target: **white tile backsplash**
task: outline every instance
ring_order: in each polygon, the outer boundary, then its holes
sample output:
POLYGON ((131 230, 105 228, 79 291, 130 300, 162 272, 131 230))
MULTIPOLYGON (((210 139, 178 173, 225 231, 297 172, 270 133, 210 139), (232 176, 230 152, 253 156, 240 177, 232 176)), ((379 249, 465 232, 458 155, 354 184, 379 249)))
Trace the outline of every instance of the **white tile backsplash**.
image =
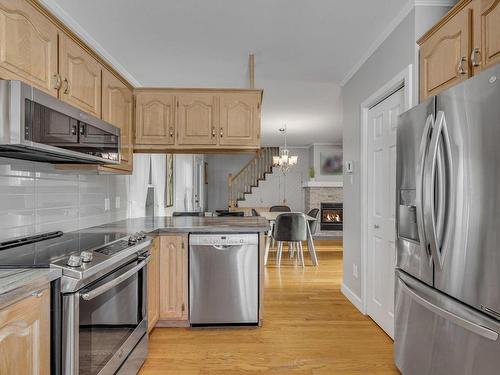
POLYGON ((55 230, 70 231, 84 228, 126 218, 127 213, 126 204, 128 197, 128 176, 102 175, 72 171, 57 171, 53 165, 5 158, 0 158, 0 240, 55 230), (105 200, 110 201, 109 210, 105 210, 105 200), (123 204, 115 204, 118 200, 123 204))

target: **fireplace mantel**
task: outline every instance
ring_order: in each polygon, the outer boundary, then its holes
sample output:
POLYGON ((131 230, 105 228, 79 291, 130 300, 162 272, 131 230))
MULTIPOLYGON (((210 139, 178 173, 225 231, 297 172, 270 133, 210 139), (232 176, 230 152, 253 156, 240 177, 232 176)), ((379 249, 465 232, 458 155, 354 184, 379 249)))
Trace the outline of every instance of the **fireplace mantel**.
POLYGON ((305 188, 313 188, 318 187, 316 188, 325 187, 333 187, 342 188, 343 186, 343 181, 308 181, 303 183, 302 187, 305 188))

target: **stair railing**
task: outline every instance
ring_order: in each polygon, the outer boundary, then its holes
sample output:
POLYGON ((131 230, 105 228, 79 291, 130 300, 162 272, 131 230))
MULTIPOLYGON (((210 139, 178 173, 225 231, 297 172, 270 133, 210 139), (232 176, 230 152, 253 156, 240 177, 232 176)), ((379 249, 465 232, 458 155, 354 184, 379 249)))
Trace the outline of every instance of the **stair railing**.
POLYGON ((277 155, 279 151, 279 147, 265 147, 258 150, 254 158, 251 159, 239 172, 234 175, 230 174, 228 176, 228 207, 231 208, 237 207, 238 201, 244 199, 246 194, 251 193, 252 187, 258 186, 258 181, 264 179, 266 173, 272 172, 272 167, 273 155, 277 155))

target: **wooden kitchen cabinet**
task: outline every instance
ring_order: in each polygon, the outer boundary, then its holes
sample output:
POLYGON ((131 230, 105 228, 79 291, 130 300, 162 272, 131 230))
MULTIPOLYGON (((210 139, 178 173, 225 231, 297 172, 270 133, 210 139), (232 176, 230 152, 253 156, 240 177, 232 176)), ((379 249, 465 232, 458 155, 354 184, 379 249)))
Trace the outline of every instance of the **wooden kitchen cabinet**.
POLYGON ((156 88, 150 89, 135 89, 136 105, 136 125, 134 150, 140 152, 154 151, 173 152, 183 152, 254 151, 260 147, 260 114, 262 94, 262 90, 246 89, 186 89, 156 88))
POLYGON ((260 96, 257 94, 229 94, 220 96, 220 117, 219 144, 227 146, 258 146, 260 137, 260 96))
POLYGON ((42 90, 54 96, 58 96, 58 29, 53 23, 41 14, 30 4, 24 0, 0 0, 0 78, 7 79, 21 80, 42 90))
POLYGON ((211 93, 179 93, 177 100, 177 118, 178 144, 191 146, 206 145, 213 145, 217 144, 217 134, 219 123, 217 101, 217 96, 211 93))
POLYGON ((158 90, 140 90, 136 92, 136 116, 135 145, 173 145, 175 142, 175 95, 167 92, 162 92, 158 90))
POLYGON ((435 95, 448 88, 500 62, 500 0, 460 0, 440 21, 418 40, 420 47, 420 99, 423 100, 430 96, 435 95))
POLYGON ((465 6, 423 42, 420 47, 420 98, 423 100, 428 97, 437 94, 445 89, 470 77, 472 72, 469 66, 469 57, 471 48, 472 22, 472 14, 470 6, 465 6))
POLYGON ((473 17, 474 37, 473 48, 471 54, 471 60, 474 71, 476 73, 500 62, 500 0, 473 0, 473 17))
POLYGON ((60 33, 59 44, 59 73, 62 80, 62 84, 59 95, 61 99, 97 117, 101 118, 101 65, 85 50, 68 36, 60 33))
POLYGON ((133 166, 132 120, 133 99, 132 91, 119 79, 113 74, 104 68, 102 71, 102 119, 119 128, 121 132, 121 163, 118 165, 111 165, 108 167, 132 172, 133 166))
POLYGON ((0 311, 0 374, 11 375, 50 375, 50 292, 48 288, 37 293, 5 308, 0 311))
POLYGON ((159 294, 160 290, 160 250, 159 239, 157 236, 153 241, 153 245, 151 249, 151 258, 147 268, 148 300, 148 332, 152 331, 159 319, 160 310, 159 309, 160 298, 159 294))
POLYGON ((160 237, 160 265, 159 270, 160 274, 159 281, 160 308, 159 317, 159 321, 183 321, 187 322, 188 318, 188 244, 187 235, 168 235, 160 237))

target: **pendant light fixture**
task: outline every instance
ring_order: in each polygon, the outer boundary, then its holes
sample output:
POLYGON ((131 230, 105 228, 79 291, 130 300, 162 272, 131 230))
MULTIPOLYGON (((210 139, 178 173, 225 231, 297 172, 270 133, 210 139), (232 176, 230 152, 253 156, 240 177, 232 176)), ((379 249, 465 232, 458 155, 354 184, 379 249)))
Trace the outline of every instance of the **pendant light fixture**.
POLYGON ((284 174, 293 166, 297 164, 298 158, 297 156, 290 156, 287 147, 287 129, 286 124, 284 127, 279 129, 280 133, 284 135, 284 147, 280 149, 279 155, 273 156, 273 166, 279 167, 284 174))

